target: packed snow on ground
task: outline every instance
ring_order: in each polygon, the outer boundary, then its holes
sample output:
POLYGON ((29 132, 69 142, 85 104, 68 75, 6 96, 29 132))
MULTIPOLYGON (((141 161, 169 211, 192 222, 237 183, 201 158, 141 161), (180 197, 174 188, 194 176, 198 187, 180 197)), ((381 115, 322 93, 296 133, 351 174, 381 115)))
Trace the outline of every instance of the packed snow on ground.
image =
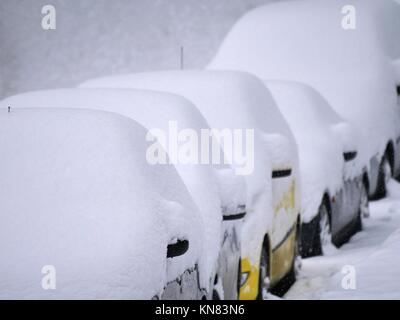
POLYGON ((293 133, 298 146, 300 167, 302 198, 302 220, 306 223, 310 222, 316 215, 325 191, 334 196, 342 187, 344 178, 349 179, 362 175, 362 167, 359 162, 354 161, 350 164, 344 162, 343 153, 358 150, 356 133, 353 127, 339 116, 319 93, 307 85, 286 81, 267 81, 266 84, 293 133))
MULTIPOLYGON (((292 167, 294 177, 298 176, 298 169, 297 148, 292 133, 270 94, 261 80, 247 73, 241 72, 219 71, 178 71, 153 72, 112 76, 90 80, 84 83, 81 87, 104 88, 111 87, 149 89, 170 92, 183 96, 193 102, 206 119, 212 129, 250 130, 254 131, 254 171, 249 175, 245 176, 247 188, 247 204, 248 214, 243 229, 244 239, 242 244, 245 252, 257 252, 259 245, 263 240, 253 236, 265 234, 254 230, 268 230, 271 226, 272 217, 271 198, 271 169, 275 164, 281 168, 292 167), (247 218, 251 215, 258 218, 247 218)), ((283 238, 287 231, 282 228, 276 230, 275 240, 283 238)), ((287 219, 288 215, 278 215, 283 219, 287 219)), ((234 163, 235 168, 241 165, 234 163)))
POLYGON ((288 299, 400 299, 400 184, 392 179, 388 187, 388 197, 382 200, 370 203, 371 214, 370 218, 364 220, 364 230, 352 237, 350 241, 339 249, 335 249, 327 256, 303 259, 302 269, 297 281, 284 297, 288 299), (355 270, 355 290, 342 288, 342 282, 349 284, 344 278, 349 272, 349 266, 355 270))
POLYGON ((0 197, 0 297, 5 298, 44 298, 85 299, 106 298, 149 299, 161 292, 167 281, 171 281, 199 262, 204 235, 204 231, 200 214, 175 169, 170 166, 150 166, 143 156, 147 147, 145 141, 146 130, 136 122, 119 115, 100 111, 80 110, 32 109, 13 109, 9 114, 6 109, 0 109, 0 116, 0 197), (178 238, 190 240, 189 251, 184 255, 167 261, 167 245, 178 238), (41 283, 44 276, 41 269, 47 265, 55 266, 56 273, 56 290, 43 290, 41 283))
POLYGON ((367 166, 371 157, 383 153, 389 140, 395 141, 400 133, 400 121, 395 88, 396 78, 392 62, 399 54, 400 6, 391 1, 357 0, 306 0, 302 1, 286 1, 269 4, 251 11, 242 17, 228 34, 209 68, 218 69, 241 70, 251 72, 266 80, 273 79, 299 81, 310 85, 319 91, 339 114, 352 121, 363 134, 363 148, 359 155, 367 166), (342 12, 343 7, 351 5, 356 9, 356 30, 347 30, 342 27, 342 21, 345 16, 342 12))

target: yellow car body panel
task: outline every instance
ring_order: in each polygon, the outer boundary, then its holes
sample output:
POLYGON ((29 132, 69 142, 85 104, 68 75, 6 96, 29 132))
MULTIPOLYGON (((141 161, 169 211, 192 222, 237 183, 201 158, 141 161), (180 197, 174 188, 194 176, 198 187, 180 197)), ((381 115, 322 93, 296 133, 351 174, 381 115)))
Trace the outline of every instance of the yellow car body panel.
MULTIPOLYGON (((271 285, 278 283, 291 269, 294 257, 296 234, 296 228, 294 227, 287 238, 285 240, 276 250, 270 251, 270 277, 271 285)), ((252 265, 248 258, 243 258, 241 261, 241 272, 249 273, 247 280, 240 288, 239 297, 240 300, 254 300, 257 298, 259 290, 259 265, 252 265)))
MULTIPOLYGON (((272 286, 278 283, 291 269, 293 263, 295 250, 297 227, 297 219, 299 210, 296 205, 296 181, 292 180, 284 194, 282 194, 278 202, 274 204, 274 216, 281 214, 287 214, 293 216, 292 226, 290 228, 281 243, 269 252, 270 262, 270 280, 272 286)), ((246 281, 241 287, 239 291, 239 300, 253 300, 257 298, 259 291, 259 264, 250 263, 255 260, 248 257, 241 259, 241 273, 248 273, 249 275, 246 281)), ((259 257, 261 252, 254 253, 254 256, 259 257)))
POLYGON ((256 299, 258 294, 259 272, 259 266, 252 265, 249 258, 245 258, 241 260, 241 272, 248 272, 249 276, 247 280, 240 289, 239 295, 239 299, 242 300, 254 300, 256 299))
POLYGON ((272 286, 281 280, 291 269, 294 258, 296 235, 296 228, 294 227, 288 236, 285 240, 279 247, 272 251, 272 257, 270 263, 270 280, 272 286))

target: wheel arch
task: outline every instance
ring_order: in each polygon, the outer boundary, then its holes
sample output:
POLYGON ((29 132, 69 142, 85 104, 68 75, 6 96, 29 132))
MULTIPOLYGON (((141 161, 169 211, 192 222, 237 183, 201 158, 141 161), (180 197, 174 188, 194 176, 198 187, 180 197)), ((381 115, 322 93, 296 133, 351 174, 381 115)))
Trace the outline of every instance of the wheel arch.
POLYGON ((330 226, 332 226, 332 212, 331 197, 328 191, 326 191, 323 196, 322 198, 321 205, 324 204, 326 206, 328 213, 328 215, 330 226))
POLYGON ((262 248, 266 248, 268 250, 269 256, 270 261, 271 259, 272 250, 270 237, 268 233, 267 232, 264 236, 262 248))
POLYGON ((367 194, 369 194, 370 186, 369 177, 367 172, 364 172, 362 176, 362 182, 365 187, 367 191, 367 194))

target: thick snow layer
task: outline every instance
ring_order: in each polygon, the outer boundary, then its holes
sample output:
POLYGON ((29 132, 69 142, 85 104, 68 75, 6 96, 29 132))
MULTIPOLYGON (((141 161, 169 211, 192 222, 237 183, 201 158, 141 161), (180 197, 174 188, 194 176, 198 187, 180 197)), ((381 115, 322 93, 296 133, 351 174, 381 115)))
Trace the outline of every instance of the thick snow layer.
POLYGON ((268 81, 266 84, 292 131, 295 137, 299 152, 300 170, 302 189, 302 214, 303 222, 310 222, 317 213, 324 193, 328 192, 333 196, 339 191, 343 184, 343 177, 351 179, 362 174, 362 168, 359 163, 354 163, 352 168, 344 172, 345 166, 343 154, 345 152, 358 150, 357 136, 350 124, 344 121, 316 91, 309 86, 294 82, 268 81))
POLYGON ((326 256, 307 259, 303 259, 303 267, 298 280, 284 297, 288 299, 400 299, 400 184, 394 180, 389 183, 388 192, 388 198, 375 202, 370 203, 371 215, 369 219, 364 220, 364 230, 353 237, 348 244, 326 256), (352 283, 356 288, 344 290, 342 283, 346 285, 352 283), (353 282, 349 282, 349 278, 345 277, 355 270, 353 282))
POLYGON ((6 109, 0 109, 0 213, 0 297, 5 298, 115 298, 151 298, 162 290, 166 281, 174 279, 185 270, 198 262, 204 235, 200 214, 174 168, 170 166, 149 166, 142 155, 146 149, 145 138, 146 130, 134 121, 112 113, 83 110, 14 109, 9 114, 6 109), (178 238, 190 240, 188 253, 166 262, 167 245, 178 238), (56 272, 56 290, 43 290, 41 284, 44 275, 41 270, 46 265, 54 265, 56 272))
POLYGON ((251 72, 264 79, 292 80, 306 83, 318 90, 338 113, 358 126, 362 130, 364 143, 362 154, 366 165, 370 157, 383 152, 389 140, 395 141, 399 134, 400 126, 398 107, 396 103, 395 76, 391 61, 398 53, 397 43, 400 19, 399 6, 390 1, 356 0, 306 0, 304 1, 290 1, 270 4, 251 11, 239 20, 227 36, 209 67, 213 69, 222 69, 241 70, 251 72), (345 16, 342 12, 343 7, 353 5, 356 10, 356 30, 346 30, 341 26, 345 16))
MULTIPOLYGON (((162 130, 165 134, 166 141, 158 140, 166 150, 175 144, 172 129, 170 125, 171 120, 176 123, 176 135, 179 131, 190 128, 200 137, 202 129, 207 129, 208 125, 197 109, 188 101, 183 98, 170 94, 139 90, 119 89, 61 89, 27 93, 11 97, 1 102, 0 106, 11 105, 13 109, 23 107, 36 107, 77 108, 100 109, 121 114, 137 121, 148 130, 162 130)), ((206 229, 206 238, 204 244, 204 261, 209 261, 201 266, 201 273, 202 285, 206 286, 216 266, 222 236, 221 232, 222 210, 229 214, 236 213, 237 207, 246 201, 246 195, 243 177, 235 176, 229 165, 213 165, 192 163, 184 164, 179 162, 174 165, 192 196, 202 215, 206 229)), ((149 147, 155 142, 147 142, 149 147)), ((147 153, 143 153, 144 158, 147 153)))
MULTIPOLYGON (((88 81, 81 86, 86 87, 114 87, 147 89, 171 92, 185 97, 192 101, 205 117, 212 129, 222 130, 226 128, 231 129, 254 130, 255 135, 254 154, 254 172, 246 177, 247 191, 248 216, 257 214, 258 218, 246 219, 244 227, 244 237, 243 244, 245 252, 263 243, 253 235, 262 233, 254 230, 267 230, 271 225, 272 212, 267 212, 271 209, 271 167, 276 165, 293 167, 293 175, 297 176, 297 152, 293 136, 288 126, 268 91, 259 79, 249 74, 240 72, 204 71, 169 71, 167 72, 159 72, 123 75, 107 77, 88 81)), ((287 230, 277 228, 277 239, 281 238, 287 230)))

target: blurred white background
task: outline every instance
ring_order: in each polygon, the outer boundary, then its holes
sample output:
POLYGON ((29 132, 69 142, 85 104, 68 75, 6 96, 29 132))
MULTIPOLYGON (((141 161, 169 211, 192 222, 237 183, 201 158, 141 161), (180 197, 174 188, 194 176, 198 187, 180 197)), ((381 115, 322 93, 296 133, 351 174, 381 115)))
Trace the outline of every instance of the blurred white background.
POLYGON ((224 36, 236 20, 248 10, 273 0, 85 0, 0 0, 0 98, 23 91, 75 85, 88 78, 111 74, 149 70, 180 68, 180 46, 185 46, 185 68, 200 68, 206 65, 217 49, 224 36), (56 7, 57 30, 44 31, 41 26, 42 17, 41 8, 48 3, 56 7))

